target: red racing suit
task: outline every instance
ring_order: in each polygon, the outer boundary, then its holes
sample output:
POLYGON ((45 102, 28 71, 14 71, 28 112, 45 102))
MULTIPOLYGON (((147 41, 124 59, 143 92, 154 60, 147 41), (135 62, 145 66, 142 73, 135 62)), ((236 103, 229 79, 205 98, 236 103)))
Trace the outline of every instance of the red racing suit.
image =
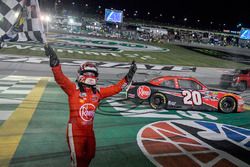
POLYGON ((123 87, 127 85, 127 82, 125 78, 119 81, 117 84, 106 87, 100 88, 95 94, 92 89, 93 88, 85 87, 84 93, 81 93, 76 83, 70 81, 63 73, 61 69, 61 65, 56 66, 52 68, 55 80, 58 84, 68 96, 68 100, 70 112, 67 129, 67 140, 71 155, 71 160, 72 166, 83 167, 87 167, 92 159, 95 155, 96 146, 95 141, 95 137, 93 129, 93 124, 95 112, 99 104, 100 100, 118 93, 122 90, 123 87))

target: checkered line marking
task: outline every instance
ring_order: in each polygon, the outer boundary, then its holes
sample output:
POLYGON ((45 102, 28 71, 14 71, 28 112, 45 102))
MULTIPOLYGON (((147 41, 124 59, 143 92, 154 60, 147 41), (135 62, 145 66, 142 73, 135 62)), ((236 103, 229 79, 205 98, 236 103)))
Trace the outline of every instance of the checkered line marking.
POLYGON ((40 77, 17 76, 16 76, 12 75, 8 76, 0 79, 0 122, 2 122, 8 119, 15 110, 18 105, 22 103, 23 99, 28 95, 35 86, 40 79, 40 77))

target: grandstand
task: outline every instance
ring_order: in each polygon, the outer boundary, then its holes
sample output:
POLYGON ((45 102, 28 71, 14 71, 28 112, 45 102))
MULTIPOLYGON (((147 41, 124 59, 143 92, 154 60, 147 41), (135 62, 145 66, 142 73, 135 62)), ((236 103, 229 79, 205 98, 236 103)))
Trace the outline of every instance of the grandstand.
POLYGON ((90 17, 54 16, 53 19, 55 24, 50 24, 50 32, 56 32, 62 30, 69 33, 73 33, 87 35, 102 37, 119 38, 129 40, 141 41, 158 42, 165 43, 169 42, 192 43, 196 43, 213 45, 220 46, 230 46, 246 48, 250 48, 250 43, 249 39, 245 40, 240 39, 240 32, 234 31, 224 30, 223 32, 202 30, 187 28, 177 27, 173 26, 155 25, 150 24, 146 25, 139 22, 135 23, 128 22, 124 22, 118 26, 118 24, 107 23, 104 19, 101 19, 97 17, 90 17), (73 23, 69 23, 70 18, 74 20, 73 23))

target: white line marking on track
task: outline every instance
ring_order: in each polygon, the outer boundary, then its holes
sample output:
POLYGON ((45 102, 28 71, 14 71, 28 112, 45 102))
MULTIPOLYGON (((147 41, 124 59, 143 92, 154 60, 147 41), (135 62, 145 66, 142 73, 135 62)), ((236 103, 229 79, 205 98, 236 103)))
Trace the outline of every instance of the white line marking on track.
POLYGON ((4 98, 0 98, 0 104, 20 104, 22 101, 19 99, 10 99, 4 98))
POLYGON ((8 62, 12 62, 23 61, 27 61, 28 58, 20 58, 18 59, 11 59, 1 60, 5 62, 5 61, 8 62))
POLYGON ((14 111, 4 111, 0 110, 0 120, 7 120, 11 115, 14 111))
POLYGON ((182 69, 182 67, 180 66, 175 66, 171 69, 174 71, 181 71, 182 69))
POLYGON ((4 79, 6 80, 11 79, 19 79, 17 80, 28 78, 25 76, 18 76, 10 75, 3 78, 4 79))
MULTIPOLYGON (((14 85, 10 88, 32 88, 36 85, 14 85)), ((0 89, 1 91, 1 86, 0 89)))
POLYGON ((31 90, 6 90, 1 93, 3 94, 29 94, 31 90))
POLYGON ((28 83, 33 84, 37 83, 37 80, 22 80, 18 82, 21 83, 28 83))
POLYGON ((22 101, 26 98, 14 98, 14 100, 18 100, 22 101))
POLYGON ((8 89, 10 87, 0 87, 0 91, 3 91, 8 89))
POLYGON ((7 76, 1 79, 6 80, 39 80, 40 77, 26 76, 20 76, 11 75, 7 76))
MULTIPOLYGON (((4 81, 0 79, 0 82, 1 85, 12 85, 17 83, 15 82, 1 82, 2 81, 4 81)), ((9 81, 9 80, 8 79, 8 81, 9 81)))
POLYGON ((5 81, 16 81, 17 82, 21 80, 17 78, 5 78, 0 80, 5 81))

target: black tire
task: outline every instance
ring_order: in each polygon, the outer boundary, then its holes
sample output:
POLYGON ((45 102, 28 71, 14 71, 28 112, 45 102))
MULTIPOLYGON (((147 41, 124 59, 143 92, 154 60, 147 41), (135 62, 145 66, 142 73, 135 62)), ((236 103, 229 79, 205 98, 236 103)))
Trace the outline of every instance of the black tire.
POLYGON ((237 104, 236 100, 232 97, 228 96, 224 97, 219 101, 219 110, 224 113, 229 113, 236 112, 237 108, 237 104))
POLYGON ((237 90, 240 91, 245 91, 247 88, 247 86, 245 82, 240 82, 237 87, 237 90))
POLYGON ((167 103, 168 101, 165 95, 161 93, 156 93, 152 94, 149 100, 149 103, 151 107, 152 108, 156 110, 160 110, 161 109, 166 108, 167 103))

